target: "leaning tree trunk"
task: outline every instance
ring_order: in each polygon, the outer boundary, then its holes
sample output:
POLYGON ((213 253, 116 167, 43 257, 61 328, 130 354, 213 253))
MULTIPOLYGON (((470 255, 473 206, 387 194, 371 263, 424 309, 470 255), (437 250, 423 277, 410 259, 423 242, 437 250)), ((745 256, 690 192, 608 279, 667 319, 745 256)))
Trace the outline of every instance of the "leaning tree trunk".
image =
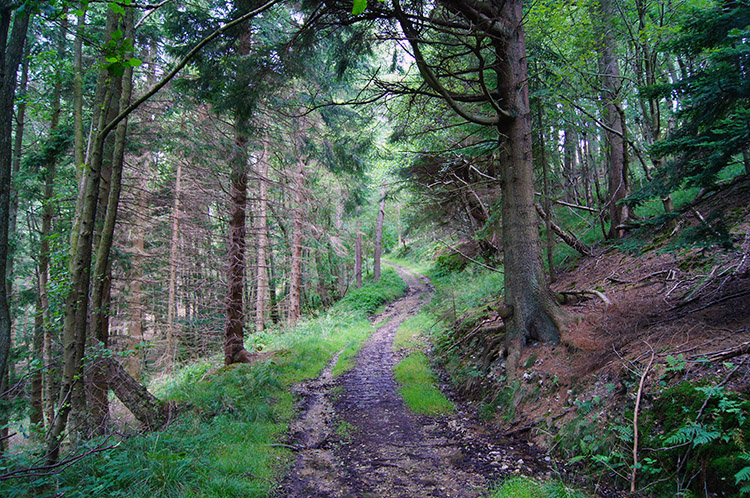
POLYGON ((509 28, 505 40, 499 42, 498 52, 507 56, 499 62, 498 75, 498 87, 505 107, 511 109, 511 116, 501 120, 498 130, 502 138, 500 164, 502 183, 503 235, 505 278, 505 303, 511 315, 506 322, 506 346, 508 354, 508 378, 515 378, 522 348, 529 338, 554 344, 560 341, 559 327, 562 313, 555 301, 546 281, 541 255, 537 213, 534 204, 534 184, 532 154, 531 123, 528 95, 525 35, 522 23, 522 1, 507 1, 503 6, 501 14, 509 28))
MULTIPOLYGON (((98 246, 93 278, 91 326, 92 338, 102 350, 109 347, 109 320, 107 310, 109 302, 111 275, 111 263, 110 256, 118 212, 121 188, 127 128, 127 118, 118 123, 114 138, 114 148, 112 157, 110 182, 106 208, 98 246)), ((88 430, 88 434, 101 434, 105 432, 109 414, 108 393, 109 389, 107 373, 93 365, 89 387, 90 414, 91 418, 88 430)), ((122 112, 129 104, 132 90, 132 68, 128 66, 121 80, 119 108, 122 112)), ((127 24, 125 28, 126 36, 132 36, 132 9, 129 8, 125 20, 127 24)))
POLYGON ((161 428, 168 422, 169 414, 169 406, 155 397, 140 383, 127 373, 126 369, 113 358, 108 357, 98 360, 98 368, 106 374, 108 383, 117 397, 134 416, 139 421, 149 430, 156 430, 161 428))

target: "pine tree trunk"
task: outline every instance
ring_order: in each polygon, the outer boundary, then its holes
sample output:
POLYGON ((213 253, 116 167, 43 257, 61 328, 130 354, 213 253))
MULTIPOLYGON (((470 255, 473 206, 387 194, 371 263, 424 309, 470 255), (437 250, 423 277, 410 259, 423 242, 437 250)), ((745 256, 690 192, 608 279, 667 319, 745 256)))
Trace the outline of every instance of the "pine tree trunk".
POLYGON ((376 225, 374 248, 373 281, 375 282, 379 281, 381 274, 382 241, 386 192, 383 188, 381 199, 379 203, 379 207, 376 225))
POLYGON ((621 238, 625 232, 621 227, 628 217, 628 207, 618 202, 629 196, 628 167, 625 133, 624 113, 621 104, 621 81, 617 57, 614 50, 616 41, 611 29, 614 19, 612 0, 603 0, 593 7, 598 26, 600 66, 602 75, 602 99, 604 107, 604 122, 606 126, 605 133, 608 150, 608 173, 610 226, 608 238, 621 238))
POLYGON ((248 158, 247 151, 248 137, 240 131, 241 123, 236 123, 234 147, 231 159, 231 199, 229 232, 228 274, 228 290, 226 302, 226 318, 224 338, 224 353, 226 365, 246 361, 247 353, 244 348, 244 317, 243 294, 245 271, 245 232, 247 196, 247 170, 248 158))
POLYGON ((145 233, 145 224, 148 218, 147 208, 148 180, 151 173, 149 164, 151 152, 147 150, 138 160, 141 170, 138 174, 138 179, 136 203, 136 215, 131 232, 132 243, 130 248, 131 256, 131 266, 128 279, 130 283, 127 301, 128 315, 128 344, 127 349, 131 351, 125 362, 125 366, 127 373, 136 379, 140 376, 143 357, 141 352, 132 353, 143 340, 143 323, 144 295, 142 282, 144 277, 145 233))
POLYGON ((256 232, 257 248, 257 286, 255 328, 259 332, 264 330, 266 321, 268 317, 269 291, 269 284, 267 255, 268 247, 267 213, 268 207, 267 179, 268 173, 268 148, 267 139, 263 139, 263 152, 256 165, 258 180, 258 207, 256 232))
POLYGON ((172 369, 176 355, 176 337, 175 322, 176 300, 177 260, 179 241, 180 199, 181 190, 182 162, 178 160, 177 162, 172 217, 172 228, 170 241, 169 258, 169 273, 168 292, 167 315, 167 329, 165 355, 165 364, 168 370, 172 369))
MULTIPOLYGON (((16 112, 16 121, 17 125, 14 138, 12 165, 12 178, 20 173, 24 139, 26 105, 25 98, 28 84, 30 44, 26 42, 21 65, 21 79, 17 93, 18 101, 16 112)), ((43 381, 45 369, 40 368, 33 372, 31 379, 29 419, 31 423, 40 428, 44 428, 43 403, 43 381)), ((33 358, 37 360, 44 366, 44 314, 49 311, 40 306, 38 291, 36 306, 32 344, 33 358)), ((9 226, 9 234, 15 234, 17 227, 17 218, 19 202, 18 194, 12 189, 9 226)), ((8 261, 8 296, 12 301, 13 295, 12 285, 14 272, 14 259, 12 255, 8 261)), ((54 109, 50 125, 51 128, 56 114, 59 123, 59 98, 60 84, 55 87, 53 100, 57 102, 57 106, 53 104, 54 109)), ((67 28, 67 23, 64 19, 61 23, 61 33, 67 28)), ((44 233, 39 236, 44 237, 44 233)), ((0 425, 4 425, 1 420, 0 425)))
POLYGON ((534 187, 530 114, 528 96, 525 38, 522 22, 522 1, 509 1, 504 3, 501 14, 509 29, 503 44, 497 47, 498 51, 506 56, 498 65, 498 87, 504 105, 511 110, 511 117, 502 120, 498 127, 502 142, 500 162, 502 194, 504 263, 505 269, 505 303, 512 313, 506 324, 506 338, 508 378, 516 378, 521 351, 527 340, 533 339, 552 344, 558 343, 560 339, 559 330, 562 313, 549 289, 542 264, 537 215, 534 205, 534 187))
POLYGON ((293 326, 301 316, 302 270, 302 255, 303 221, 304 199, 303 192, 305 177, 305 161, 304 157, 300 157, 297 162, 297 167, 294 177, 294 190, 295 204, 293 212, 293 221, 291 243, 291 262, 289 288, 289 304, 288 323, 293 326))
POLYGON ((572 124, 568 124, 564 132, 564 139, 563 170, 563 174, 565 186, 564 191, 565 200, 568 202, 577 202, 575 174, 576 164, 577 134, 574 129, 572 124))
MULTIPOLYGON (((9 246, 10 193, 12 166, 12 145, 13 111, 16 89, 16 75, 24 47, 29 21, 28 10, 15 16, 11 33, 8 37, 13 10, 7 7, 0 10, 0 379, 7 379, 9 356, 11 344, 11 322, 7 282, 9 277, 7 265, 9 246)), ((9 418, 5 409, 0 409, 0 427, 6 427, 5 421, 9 418)), ((0 456, 3 452, 5 447, 4 439, 0 443, 0 456)), ((0 432, 0 436, 7 432, 7 428, 0 432)))
POLYGON ((357 225, 356 235, 355 250, 355 258, 354 273, 356 281, 356 288, 362 287, 363 260, 362 249, 362 241, 361 224, 358 220, 357 225))
POLYGON ((546 244, 548 267, 550 282, 554 282, 556 278, 555 274, 554 259, 554 237, 552 229, 552 220, 551 201, 549 187, 549 166, 546 155, 546 145, 543 121, 542 108, 541 103, 537 108, 537 112, 539 131, 539 161, 542 167, 543 177, 544 201, 544 209, 547 214, 546 219, 546 244))

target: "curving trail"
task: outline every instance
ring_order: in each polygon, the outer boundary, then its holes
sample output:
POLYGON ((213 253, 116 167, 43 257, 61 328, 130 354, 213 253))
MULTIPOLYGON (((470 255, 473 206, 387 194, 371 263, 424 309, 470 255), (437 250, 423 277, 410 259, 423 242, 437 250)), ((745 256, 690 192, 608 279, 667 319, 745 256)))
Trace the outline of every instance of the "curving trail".
POLYGON ((294 468, 277 493, 277 497, 312 498, 324 497, 341 498, 476 498, 488 484, 504 475, 522 471, 532 458, 523 444, 495 440, 464 413, 435 418, 414 415, 404 405, 392 373, 396 360, 392 351, 392 343, 396 330, 405 319, 417 313, 431 293, 430 281, 403 268, 394 266, 409 286, 404 296, 390 304, 375 320, 375 324, 382 324, 365 343, 352 370, 334 380, 331 373, 336 357, 317 380, 297 386, 297 392, 304 400, 303 415, 291 428, 292 441, 300 448, 294 468))

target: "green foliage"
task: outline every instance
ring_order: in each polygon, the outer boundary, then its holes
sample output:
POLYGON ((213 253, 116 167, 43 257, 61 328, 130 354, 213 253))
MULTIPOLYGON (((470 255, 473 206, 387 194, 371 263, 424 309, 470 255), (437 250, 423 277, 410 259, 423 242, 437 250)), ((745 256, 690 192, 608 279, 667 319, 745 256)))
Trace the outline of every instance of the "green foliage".
POLYGON ((471 317, 487 306, 497 303, 502 293, 504 282, 504 277, 502 273, 493 272, 472 265, 462 271, 445 275, 428 272, 436 291, 435 296, 426 310, 450 322, 455 322, 459 318, 471 317))
POLYGON ((406 284, 402 280, 395 271, 389 268, 384 268, 379 281, 369 283, 358 289, 350 289, 345 296, 335 307, 367 312, 365 313, 372 314, 384 303, 393 299, 402 294, 406 288, 406 284))
MULTIPOLYGON (((639 421, 640 451, 637 475, 639 486, 650 485, 651 496, 660 497, 682 496, 688 492, 702 493, 704 489, 718 495, 735 496, 742 491, 741 483, 750 475, 746 461, 750 430, 750 401, 726 390, 723 386, 712 384, 701 385, 684 381, 659 392, 653 400, 653 409, 643 412, 639 421)), ((559 434, 560 449, 574 462, 585 462, 591 471, 617 476, 627 483, 632 470, 632 446, 633 442, 632 415, 625 413, 626 422, 616 421, 603 430, 596 418, 578 417, 559 434)), ((685 359, 671 357, 668 361, 668 371, 680 371, 683 367, 685 359)))
MULTIPOLYGON (((294 401, 290 386, 303 380, 316 377, 336 352, 342 351, 333 373, 339 373, 352 364, 351 360, 373 329, 365 313, 354 303, 342 303, 315 320, 302 320, 295 328, 284 330, 268 330, 249 338, 246 347, 251 350, 278 351, 269 361, 248 365, 242 364, 219 367, 220 359, 205 360, 183 367, 155 390, 161 398, 178 403, 181 416, 164 431, 125 438, 112 449, 86 457, 63 471, 57 479, 57 489, 44 479, 22 478, 0 482, 0 495, 14 498, 59 496, 58 492, 70 497, 109 496, 162 498, 193 497, 266 497, 293 457, 288 449, 269 446, 285 437, 289 421, 294 417, 294 401)), ((31 466, 36 456, 35 450, 16 455, 0 462, 0 472, 31 466)), ((374 287, 386 289, 393 297, 401 292, 404 283, 390 272, 384 272, 386 283, 369 284, 363 288, 369 291, 374 287)))
POLYGON ((539 480, 527 477, 516 477, 507 479, 489 493, 486 498, 582 498, 586 496, 582 491, 573 488, 566 485, 560 481, 544 482, 539 480))
POLYGON ((739 485, 742 484, 742 486, 740 489, 740 493, 742 496, 750 494, 750 483, 746 483, 746 481, 750 481, 750 453, 746 452, 739 456, 740 459, 748 463, 748 465, 744 466, 740 471, 735 474, 735 484, 739 485))
POLYGON ((415 413, 427 415, 437 415, 454 411, 454 404, 448 400, 436 386, 436 379, 429 366, 429 359, 422 351, 412 353, 394 367, 395 378, 401 386, 399 390, 409 408, 415 413))
MULTIPOLYGON (((664 197, 670 193, 685 187, 714 187, 721 172, 739 160, 740 154, 750 146, 750 132, 745 125, 750 119, 750 87, 740 61, 747 59, 750 49, 746 41, 750 33, 750 3, 746 0, 729 3, 711 1, 710 6, 695 11, 687 17, 679 33, 670 46, 674 53, 698 61, 683 79, 670 85, 662 85, 644 89, 644 93, 657 96, 675 94, 680 98, 680 109, 677 115, 679 126, 667 139, 655 144, 651 151, 654 155, 669 159, 665 167, 659 169, 654 179, 631 197, 632 204, 639 204, 648 199, 664 197)), ((684 235, 686 241, 712 241, 725 246, 728 242, 727 231, 718 217, 707 232, 705 228, 684 235)))

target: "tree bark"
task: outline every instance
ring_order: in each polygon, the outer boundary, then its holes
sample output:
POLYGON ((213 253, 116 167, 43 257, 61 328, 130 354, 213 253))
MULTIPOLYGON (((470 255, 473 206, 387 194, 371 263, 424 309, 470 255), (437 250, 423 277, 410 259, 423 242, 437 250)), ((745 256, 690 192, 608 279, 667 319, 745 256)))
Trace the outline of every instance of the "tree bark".
POLYGON ((362 249, 362 241, 361 224, 358 220, 357 225, 356 235, 355 250, 355 258, 354 273, 356 281, 356 288, 362 287, 363 260, 362 249))
MULTIPOLYGON (((7 379, 9 354, 11 345, 11 322, 7 282, 9 277, 8 273, 10 202, 10 191, 12 168, 12 145, 13 111, 16 89, 17 72, 24 48, 29 21, 28 10, 14 16, 12 31, 8 37, 13 11, 9 6, 0 10, 0 379, 7 379)), ((0 409, 0 425, 9 418, 5 409, 0 409)), ((0 443, 0 455, 4 451, 5 443, 3 439, 0 443)))
POLYGON ((381 274, 382 240, 386 192, 384 188, 381 194, 381 199, 379 203, 379 207, 376 225, 374 248, 373 281, 375 282, 379 281, 381 274))
POLYGON ((268 317, 269 291, 269 277, 267 257, 268 243, 267 213, 268 209, 268 187, 267 183, 268 169, 268 140, 264 137, 262 145, 262 154, 257 163, 258 197, 258 205, 256 233, 257 247, 257 286, 255 327, 258 332, 263 331, 268 317))
POLYGON ((247 168, 248 158, 247 151, 248 137, 240 131, 241 123, 236 123, 234 147, 231 159, 231 200, 229 234, 228 292, 226 302, 226 319, 224 339, 225 365, 247 361, 247 352, 244 348, 244 317, 243 294, 245 271, 245 232, 247 196, 247 168))
POLYGON ((291 261, 289 291, 289 303, 288 324, 293 325, 301 318, 302 266, 303 213, 304 207, 304 197, 303 192, 305 177, 305 160, 304 155, 300 152, 301 156, 298 160, 293 182, 294 186, 294 191, 295 203, 293 211, 293 221, 291 243, 291 261))
POLYGON ((562 312, 551 293, 545 277, 541 254, 537 215, 534 203, 534 187, 530 114, 527 81, 528 76, 522 8, 522 1, 505 1, 499 14, 509 29, 504 39, 497 42, 497 52, 505 56, 498 64, 498 87, 504 106, 511 110, 511 117, 502 117, 498 126, 501 150, 500 161, 502 196, 505 281, 505 304, 512 312, 512 316, 506 322, 506 341, 508 378, 515 379, 522 348, 529 338, 552 344, 559 343, 562 312))
POLYGON ((169 272, 167 314, 167 330, 165 354, 165 364, 168 370, 172 368, 175 361, 176 353, 176 338, 175 321, 176 299, 177 261, 177 255, 179 243, 180 198, 181 192, 182 162, 178 159, 176 169, 174 195, 172 217, 172 228, 170 241, 169 258, 169 272))
POLYGON ((602 77, 602 100, 604 107, 605 136, 608 148, 607 152, 609 168, 608 172, 610 225, 608 238, 621 238, 625 232, 621 227, 628 217, 628 207, 619 202, 629 195, 627 148, 626 148, 624 114, 621 103, 621 80, 618 62, 615 50, 616 41, 611 28, 614 22, 614 17, 612 0, 603 0, 593 7, 598 29, 598 47, 602 77))

